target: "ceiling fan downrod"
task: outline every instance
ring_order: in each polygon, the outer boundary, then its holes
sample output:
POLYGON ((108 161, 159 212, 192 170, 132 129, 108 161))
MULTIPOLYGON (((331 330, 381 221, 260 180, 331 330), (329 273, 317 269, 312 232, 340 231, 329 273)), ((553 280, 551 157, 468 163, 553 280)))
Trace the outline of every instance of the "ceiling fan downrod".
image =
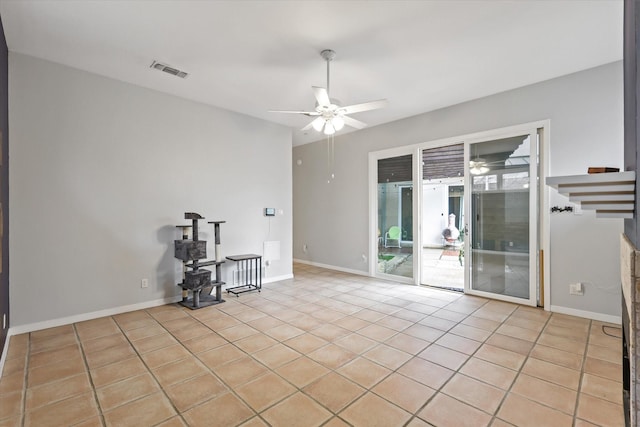
POLYGON ((321 50, 321 55, 325 60, 327 64, 327 83, 326 88, 327 94, 329 97, 330 89, 329 90, 330 83, 330 62, 334 59, 336 55, 335 51, 334 51, 330 49, 326 49, 322 51, 321 50))

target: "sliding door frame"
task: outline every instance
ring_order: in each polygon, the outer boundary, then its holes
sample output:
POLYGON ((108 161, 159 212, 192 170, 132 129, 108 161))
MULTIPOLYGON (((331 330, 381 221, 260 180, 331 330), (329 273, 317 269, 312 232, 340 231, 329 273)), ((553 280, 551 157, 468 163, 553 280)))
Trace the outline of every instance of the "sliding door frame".
MULTIPOLYGON (((419 172, 418 159, 413 146, 407 146, 378 151, 369 153, 369 247, 369 276, 386 279, 408 284, 415 284, 416 276, 420 270, 420 258, 417 257, 417 249, 421 247, 420 237, 416 238, 417 234, 418 224, 416 220, 418 212, 418 195, 416 189, 417 175, 419 172), (382 273, 377 271, 378 265, 377 251, 378 245, 378 160, 407 155, 412 155, 412 180, 413 186, 412 209, 413 219, 412 223, 413 237, 413 271, 413 277, 411 278, 382 273)), ((385 232, 381 229, 381 233, 385 232)))
POLYGON ((529 128, 500 134, 489 137, 468 138, 465 143, 465 230, 469 230, 469 234, 465 239, 465 253, 469 261, 473 258, 472 254, 473 250, 471 246, 475 220, 472 215, 473 181, 473 175, 469 172, 471 156, 471 146, 477 144, 490 143, 497 140, 527 135, 530 140, 529 156, 530 160, 528 168, 530 186, 528 187, 529 211, 529 232, 528 273, 529 285, 528 298, 517 297, 499 293, 474 289, 471 282, 472 262, 465 262, 465 280, 464 293, 509 302, 533 306, 538 304, 540 296, 539 284, 544 281, 540 276, 541 271, 540 266, 543 262, 540 258, 540 237, 539 226, 541 217, 539 198, 541 198, 538 178, 540 167, 540 157, 538 128, 534 127, 529 128))
POLYGON ((539 256, 538 267, 541 273, 540 277, 541 285, 539 292, 540 302, 546 311, 550 309, 550 243, 549 208, 550 192, 549 187, 544 184, 544 180, 549 172, 550 121, 549 119, 440 139, 373 152, 369 152, 369 275, 401 282, 419 285, 421 278, 422 236, 422 191, 417 191, 422 186, 422 150, 456 144, 463 143, 470 140, 498 138, 503 135, 529 131, 533 128, 537 129, 539 137, 538 200, 539 205, 538 230, 539 247, 542 252, 539 256), (395 276, 381 274, 377 273, 377 206, 377 161, 384 158, 397 156, 413 154, 413 183, 414 187, 413 196, 413 236, 414 272, 413 279, 403 280, 395 276))

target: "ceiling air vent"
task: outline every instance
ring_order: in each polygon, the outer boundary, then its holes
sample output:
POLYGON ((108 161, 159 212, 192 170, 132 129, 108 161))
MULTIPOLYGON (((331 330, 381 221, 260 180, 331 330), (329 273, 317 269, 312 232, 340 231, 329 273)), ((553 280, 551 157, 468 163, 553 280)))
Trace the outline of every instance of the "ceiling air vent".
POLYGON ((189 75, 188 73, 169 66, 156 61, 153 61, 153 62, 150 67, 155 69, 181 78, 185 78, 189 75))

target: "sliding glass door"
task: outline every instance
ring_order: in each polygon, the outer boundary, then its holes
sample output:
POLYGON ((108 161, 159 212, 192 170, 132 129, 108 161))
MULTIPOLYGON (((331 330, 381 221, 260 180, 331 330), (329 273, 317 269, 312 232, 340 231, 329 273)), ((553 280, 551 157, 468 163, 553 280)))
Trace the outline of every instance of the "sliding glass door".
POLYGON ((442 287, 484 297, 534 306, 543 303, 540 250, 548 247, 548 241, 539 235, 539 230, 549 226, 543 213, 546 209, 545 197, 540 198, 539 175, 546 168, 545 143, 543 138, 546 121, 528 124, 369 153, 369 198, 370 202, 369 231, 369 271, 370 275, 407 283, 442 287))
POLYGON ((537 196, 538 144, 537 131, 531 132, 500 139, 465 143, 465 154, 467 166, 466 221, 465 257, 467 268, 467 278, 465 285, 465 292, 518 303, 537 305, 537 285, 538 281, 537 196))
POLYGON ((420 263, 421 269, 420 284, 460 291, 464 289, 464 258, 463 246, 465 237, 463 232, 465 219, 464 210, 464 179, 465 163, 463 142, 441 146, 421 149, 422 166, 421 170, 422 198, 420 203, 421 211, 421 235, 422 239, 420 263))

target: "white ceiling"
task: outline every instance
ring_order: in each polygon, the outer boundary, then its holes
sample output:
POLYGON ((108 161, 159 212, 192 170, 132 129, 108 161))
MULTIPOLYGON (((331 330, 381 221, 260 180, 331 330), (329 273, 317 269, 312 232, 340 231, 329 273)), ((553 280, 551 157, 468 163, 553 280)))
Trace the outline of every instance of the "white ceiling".
POLYGON ((309 117, 270 113, 271 109, 306 110, 315 108, 311 86, 325 86, 326 66, 318 52, 329 47, 338 53, 331 67, 331 95, 346 105, 387 97, 391 104, 386 109, 355 114, 354 118, 376 125, 622 59, 623 0, 557 0, 323 1, 232 0, 228 1, 154 0, 0 0, 0 13, 10 51, 35 56, 156 90, 293 127, 294 145, 320 140, 321 136, 311 129, 306 135, 298 130, 310 121, 309 117), (154 59, 191 73, 185 81, 149 68, 154 59))

